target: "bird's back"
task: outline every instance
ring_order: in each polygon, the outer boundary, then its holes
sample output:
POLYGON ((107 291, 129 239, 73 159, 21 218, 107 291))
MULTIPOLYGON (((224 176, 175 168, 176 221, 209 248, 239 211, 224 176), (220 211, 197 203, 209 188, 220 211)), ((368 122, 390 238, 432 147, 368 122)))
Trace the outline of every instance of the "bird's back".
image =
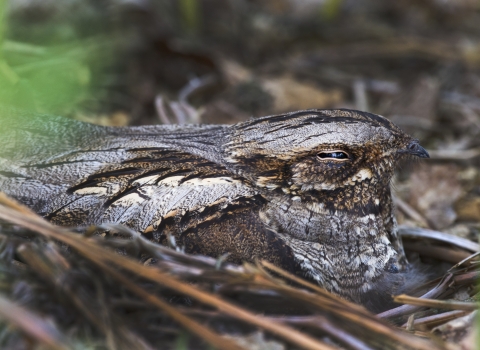
POLYGON ((3 112, 1 116, 0 143, 0 189, 56 223, 64 225, 80 225, 106 223, 118 223, 125 224, 141 232, 156 231, 161 222, 169 218, 181 218, 187 215, 192 216, 196 211, 217 208, 240 197, 253 197, 256 193, 228 171, 217 159, 216 142, 222 135, 225 126, 152 126, 121 128, 102 127, 58 117, 3 112))

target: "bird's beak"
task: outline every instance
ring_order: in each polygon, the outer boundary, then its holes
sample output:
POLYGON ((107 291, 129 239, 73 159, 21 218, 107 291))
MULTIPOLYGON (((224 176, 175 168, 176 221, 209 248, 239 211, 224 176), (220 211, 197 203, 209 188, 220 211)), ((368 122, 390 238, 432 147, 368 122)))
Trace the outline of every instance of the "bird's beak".
POLYGON ((402 153, 411 155, 416 156, 420 158, 430 158, 430 157, 427 151, 419 144, 418 140, 412 140, 406 147, 406 148, 399 150, 399 153, 402 153))

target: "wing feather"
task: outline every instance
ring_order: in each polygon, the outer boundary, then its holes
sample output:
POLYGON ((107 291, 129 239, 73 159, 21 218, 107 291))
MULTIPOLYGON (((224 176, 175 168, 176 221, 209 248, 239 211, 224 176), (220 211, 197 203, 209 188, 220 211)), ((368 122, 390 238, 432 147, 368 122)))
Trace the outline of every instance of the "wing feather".
POLYGON ((227 210, 229 203, 240 202, 242 198, 249 198, 250 205, 257 194, 243 178, 233 174, 222 164, 215 140, 221 136, 226 127, 196 126, 173 127, 169 126, 154 126, 123 128, 112 128, 96 126, 62 118, 33 116, 13 119, 1 114, 0 120, 6 128, 0 129, 0 146, 4 151, 0 160, 0 189, 25 203, 57 224, 70 226, 109 223, 125 224, 139 231, 155 230, 167 219, 187 228, 190 220, 200 223, 211 218, 211 208, 221 215, 222 210, 227 210))

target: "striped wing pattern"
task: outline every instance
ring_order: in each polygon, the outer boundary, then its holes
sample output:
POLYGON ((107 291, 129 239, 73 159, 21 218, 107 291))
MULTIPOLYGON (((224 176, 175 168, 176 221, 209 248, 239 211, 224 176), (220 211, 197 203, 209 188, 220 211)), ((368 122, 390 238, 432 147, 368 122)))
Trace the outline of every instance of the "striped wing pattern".
POLYGON ((242 203, 246 205, 255 201, 257 193, 240 178, 232 175, 224 166, 204 157, 200 145, 198 152, 191 152, 195 147, 195 136, 202 133, 209 134, 208 127, 182 127, 183 147, 168 140, 180 140, 177 130, 157 126, 149 127, 129 128, 127 133, 111 128, 104 128, 72 121, 50 119, 45 123, 37 120, 28 130, 16 130, 17 136, 4 137, 4 142, 9 144, 21 142, 22 154, 43 153, 38 156, 22 159, 12 150, 0 155, 0 186, 6 193, 15 197, 56 224, 71 226, 108 223, 124 224, 141 232, 148 233, 160 231, 164 223, 173 224, 182 231, 194 225, 210 220, 219 215, 242 203), (72 141, 68 131, 73 129, 80 135, 90 134, 90 138, 72 141), (47 144, 51 146, 53 140, 57 141, 56 150, 40 149, 47 144), (67 135, 71 139, 62 141, 67 135))

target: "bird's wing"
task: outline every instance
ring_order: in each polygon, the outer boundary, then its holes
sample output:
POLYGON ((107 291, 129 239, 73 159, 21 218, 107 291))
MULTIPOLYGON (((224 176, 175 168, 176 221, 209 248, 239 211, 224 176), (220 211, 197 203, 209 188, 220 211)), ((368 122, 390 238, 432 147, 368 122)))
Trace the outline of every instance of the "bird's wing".
POLYGON ((229 210, 232 205, 250 205, 257 199, 257 192, 215 160, 215 156, 203 157, 207 142, 199 143, 198 152, 191 152, 195 147, 195 142, 209 139, 203 136, 218 131, 214 128, 202 127, 190 127, 174 128, 164 127, 106 128, 59 118, 34 118, 26 120, 6 122, 0 132, 0 148, 4 150, 0 155, 0 190, 18 199, 57 224, 66 225, 81 225, 107 223, 121 223, 141 232, 155 231, 168 219, 186 227, 193 222, 200 223, 229 210), (183 147, 175 142, 179 137, 183 138, 183 147))

